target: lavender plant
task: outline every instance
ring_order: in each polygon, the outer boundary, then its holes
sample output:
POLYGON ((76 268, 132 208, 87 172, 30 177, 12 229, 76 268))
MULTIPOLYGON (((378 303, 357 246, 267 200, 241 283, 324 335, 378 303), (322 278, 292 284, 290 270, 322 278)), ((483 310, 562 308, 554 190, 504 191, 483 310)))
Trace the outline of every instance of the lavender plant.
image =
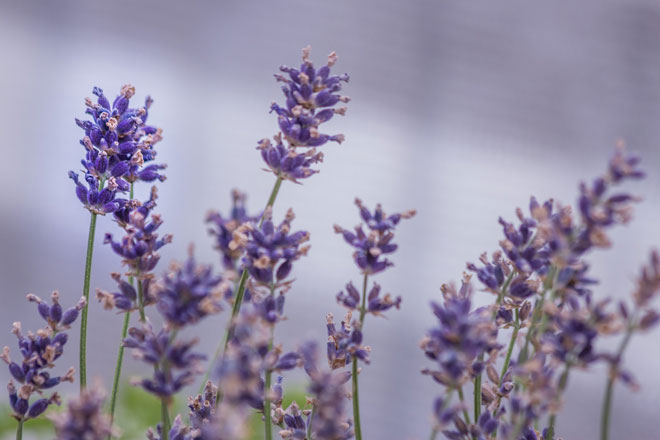
MULTIPOLYGON (((70 171, 78 199, 91 214, 82 298, 68 310, 62 307, 56 291, 49 302, 28 294, 46 325, 35 333, 23 334, 20 323, 13 324, 22 360, 13 361, 6 346, 1 355, 12 377, 7 388, 13 417, 17 420, 17 439, 21 439, 25 421, 41 416, 51 404, 61 404, 58 393, 49 391, 63 382, 73 381, 74 368, 59 376, 51 373, 68 339, 67 331, 81 314, 80 359, 81 395, 69 401, 65 412, 48 416, 54 422, 57 439, 106 439, 120 434, 113 421, 125 347, 148 368, 134 384, 160 399, 161 422, 145 433, 150 440, 235 440, 247 437, 250 414, 262 416, 264 439, 272 440, 275 425, 282 439, 315 440, 362 440, 358 381, 361 366, 371 363, 371 347, 365 344, 364 324, 368 314, 378 317, 401 305, 402 297, 384 293, 379 284, 368 279, 394 265, 387 257, 397 250, 393 234, 400 221, 416 215, 414 210, 388 216, 378 204, 373 211, 355 199, 363 223, 351 230, 333 227, 354 250, 353 258, 362 276, 361 290, 349 281, 335 299, 348 311, 338 325, 331 313, 326 318, 328 368, 320 368, 317 344, 310 340, 289 351, 275 337, 275 326, 285 319, 285 298, 293 287, 292 266, 309 251, 309 232, 292 230, 293 210, 289 209, 280 223, 273 221, 273 206, 283 180, 299 183, 317 172, 324 153, 319 149, 329 142, 342 143, 345 136, 328 134, 321 127, 336 114, 345 115, 348 98, 340 94, 348 75, 330 75, 338 56, 331 52, 325 65, 315 69, 307 46, 300 69, 281 67, 275 79, 283 83, 284 103, 270 106, 278 119, 279 132, 256 146, 275 182, 263 212, 248 214, 245 194, 233 190, 231 214, 210 213, 207 217, 224 272, 197 262, 192 246, 184 263, 172 263, 164 274, 158 266, 161 248, 172 241, 171 234, 161 234, 162 219, 156 210, 157 188, 153 186, 146 201, 134 197, 134 183, 164 181, 164 165, 154 164, 154 145, 162 139, 161 129, 146 124, 151 98, 139 109, 128 106, 135 88, 125 85, 111 105, 100 88, 93 88, 98 100, 86 99, 88 121, 75 120, 84 131, 83 178, 70 171), (101 384, 86 389, 86 344, 90 274, 97 216, 110 214, 122 231, 120 239, 107 232, 104 241, 121 259, 125 272, 110 272, 116 289, 97 289, 97 299, 105 309, 120 312, 124 318, 109 407, 105 411, 101 384), (199 393, 188 398, 188 415, 171 414, 173 398, 195 382, 206 356, 196 350, 197 339, 181 337, 204 319, 223 311, 226 300, 232 308, 224 338, 209 365, 199 393), (308 377, 308 400, 285 405, 288 373, 301 367, 308 377), (129 328, 133 311, 138 311, 140 325, 129 328), (352 420, 344 410, 348 399, 352 400, 352 420)), ((420 344, 431 365, 422 371, 443 388, 432 407, 431 440, 441 434, 452 440, 554 440, 564 392, 574 369, 589 370, 600 362, 608 368, 601 423, 601 440, 608 440, 614 385, 618 381, 634 388, 638 386, 631 372, 624 368, 623 355, 633 335, 647 331, 660 322, 660 314, 651 304, 660 291, 660 257, 654 251, 638 278, 630 300, 616 303, 595 293, 598 281, 591 275, 588 257, 594 249, 610 247, 609 229, 631 220, 631 205, 639 199, 617 189, 620 184, 643 177, 638 158, 619 149, 603 175, 580 185, 576 210, 551 200, 540 203, 532 196, 528 213, 516 209, 517 222, 498 219, 504 233, 498 251, 480 256, 479 263, 469 263, 459 286, 441 285, 441 298, 430 305, 437 322, 420 344), (622 340, 615 353, 599 349, 600 340, 613 334, 622 340), (475 308, 475 295, 490 294, 493 304, 475 308), (473 387, 473 413, 465 401, 464 388, 473 387), (473 287, 472 278, 479 280, 480 290, 473 287)))
MULTIPOLYGON (((136 109, 130 107, 130 100, 136 92, 133 86, 124 85, 112 105, 100 88, 94 87, 93 94, 97 96, 97 103, 86 97, 85 103, 91 120, 82 121, 76 118, 76 124, 85 131, 85 135, 80 142, 85 149, 85 156, 81 162, 87 187, 82 183, 77 173, 71 170, 68 175, 76 185, 76 195, 85 208, 90 211, 90 218, 83 288, 83 295, 89 303, 90 278, 97 216, 116 212, 119 219, 123 213, 131 201, 117 196, 130 191, 132 199, 133 183, 138 180, 148 181, 165 180, 159 171, 163 169, 164 165, 149 165, 144 168, 144 163, 152 161, 156 155, 153 146, 162 139, 161 130, 146 124, 149 109, 152 103, 151 98, 147 97, 144 106, 136 109)), ((88 305, 82 309, 80 341, 80 385, 82 390, 86 384, 86 346, 88 305)))
MULTIPOLYGON (((609 298, 598 299, 591 290, 597 281, 590 276, 587 255, 592 249, 610 247, 607 231, 610 227, 628 222, 631 217, 631 203, 638 199, 628 193, 611 191, 624 181, 641 178, 644 173, 637 167, 639 159, 619 149, 613 156, 605 173, 588 184, 580 183, 577 220, 570 208, 550 200, 540 205, 532 196, 529 217, 517 209, 518 225, 500 219, 504 234, 500 249, 490 258, 485 254, 480 257, 481 267, 469 262, 468 269, 476 274, 485 291, 496 297, 491 307, 471 310, 470 276, 465 276, 461 288, 443 287, 444 305, 431 304, 440 324, 428 333, 421 346, 436 367, 424 370, 447 390, 436 403, 433 437, 440 431, 450 439, 490 438, 521 439, 554 439, 558 414, 571 370, 575 368, 588 369, 595 363, 608 359, 612 377, 617 377, 620 355, 608 355, 595 349, 598 338, 619 332, 623 321, 629 325, 623 344, 624 349, 632 330, 642 328, 636 317, 631 321, 626 306, 621 304, 618 312, 611 310, 609 298), (462 386, 470 380, 474 383, 474 412, 472 420, 462 404, 455 407, 450 406, 450 395, 455 389, 462 400, 462 386), (510 329, 511 335, 508 345, 499 345, 497 334, 510 329), (518 340, 520 347, 516 361, 512 356, 518 340), (541 433, 537 430, 546 415, 548 420, 541 433), (485 370, 489 382, 483 384, 480 377, 485 370), (498 373, 496 367, 502 353, 504 358, 498 373), (525 332, 523 338, 519 340, 521 330, 525 332)), ((645 269, 639 289, 649 300, 654 294, 654 269, 645 269)), ((607 427, 612 383, 610 379, 603 410, 603 438, 607 438, 607 427)), ((649 325, 654 322, 655 312, 647 311, 649 325)))

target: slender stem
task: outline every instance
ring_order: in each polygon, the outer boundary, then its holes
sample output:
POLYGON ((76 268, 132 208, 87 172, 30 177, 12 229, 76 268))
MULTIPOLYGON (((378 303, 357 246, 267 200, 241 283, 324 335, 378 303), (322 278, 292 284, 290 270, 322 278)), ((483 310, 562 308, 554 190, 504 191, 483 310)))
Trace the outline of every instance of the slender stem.
POLYGON ((18 421, 18 423, 16 433, 16 440, 22 440, 22 436, 23 430, 24 420, 22 419, 18 421))
MULTIPOLYGON (((114 420, 114 414, 116 406, 118 392, 123 360, 124 352, 123 340, 126 338, 130 320, 130 312, 126 312, 125 315, 122 330, 120 343, 114 375, 110 406, 110 416, 111 424, 114 420)), ((111 434, 108 438, 112 438, 111 434)))
MULTIPOLYGON (((616 368, 613 364, 610 368, 609 375, 607 382, 605 397, 603 403, 601 419, 601 440, 608 440, 609 436, 609 428, 611 408, 614 384, 617 375, 616 372, 616 368)), ((617 362, 620 360, 631 338, 634 327, 630 324, 626 333, 619 347, 615 358, 617 362)))
POLYGON ((144 309, 144 299, 143 284, 140 278, 140 273, 138 269, 137 274, 138 297, 138 304, 139 318, 142 323, 146 323, 146 317, 144 309))
MULTIPOLYGON (((113 385, 111 394, 110 411, 110 422, 113 423, 114 419, 114 412, 115 412, 122 366, 124 351, 123 341, 126 337, 130 320, 130 311, 125 313, 124 321, 119 346, 115 371, 113 381, 113 385)), ((134 196, 134 182, 131 182, 129 196, 129 200, 133 200, 134 196)), ((128 280, 129 284, 134 285, 134 280, 132 276, 129 276, 128 280)), ((112 435, 108 435, 108 439, 112 439, 112 435)))
MULTIPOLYGON (((571 367, 571 363, 567 363, 563 373, 561 375, 558 387, 558 394, 557 398, 559 399, 567 384, 569 372, 571 367)), ((554 438, 555 429, 557 414, 553 412, 550 417, 547 438, 552 439, 554 438)))
MULTIPOLYGON (((476 423, 478 421, 481 413, 481 405, 482 397, 481 393, 482 373, 479 373, 474 379, 473 400, 474 398, 474 419, 476 423)), ((517 271, 513 270, 507 278, 499 291, 495 306, 492 313, 492 319, 495 320, 500 306, 513 279, 517 271)), ((479 362, 483 362, 484 357, 484 353, 480 353, 478 359, 479 362)))
POLYGON ((464 395, 462 387, 457 388, 457 389, 459 397, 460 400, 463 405, 463 414, 466 424, 469 425, 471 424, 469 413, 466 408, 464 402, 465 402, 464 395))
MULTIPOLYGON (((358 359, 354 356, 352 360, 352 396, 354 419, 355 440, 362 440, 361 426, 359 406, 358 368, 358 359)), ((368 274, 364 274, 362 297, 360 312, 360 330, 363 331, 363 324, 366 312, 366 300, 367 292, 368 274)))
POLYGON ((316 405, 314 404, 312 408, 312 411, 310 416, 308 420, 306 434, 306 440, 312 440, 312 425, 314 417, 316 413, 316 405))
POLYGON ((87 301, 82 310, 81 321, 80 346, 80 365, 79 369, 80 379, 80 390, 82 391, 86 386, 86 353, 87 331, 89 296, 91 273, 93 251, 97 214, 92 212, 91 214, 86 255, 83 290, 83 295, 87 301))
POLYGON ((519 321, 519 311, 517 308, 514 313, 515 313, 514 329, 511 338, 506 355, 504 364, 502 368, 499 381, 499 385, 501 385, 504 377, 508 369, 510 362, 513 350, 519 330, 520 326, 519 321))
POLYGON ((437 436, 438 432, 438 430, 437 428, 433 428, 430 435, 429 439, 431 440, 435 440, 437 436))
MULTIPOLYGON (((271 386, 272 370, 268 369, 265 373, 264 394, 265 399, 264 404, 265 428, 265 440, 272 440, 271 404, 271 400, 270 396, 271 386)), ((274 339, 274 325, 270 325, 269 351, 272 350, 274 339)), ((270 292, 270 296, 274 297, 275 285, 271 283, 270 292)))
POLYGON ((162 427, 161 440, 168 440, 169 436, 170 426, 171 428, 169 413, 166 399, 161 397, 161 407, 162 427))

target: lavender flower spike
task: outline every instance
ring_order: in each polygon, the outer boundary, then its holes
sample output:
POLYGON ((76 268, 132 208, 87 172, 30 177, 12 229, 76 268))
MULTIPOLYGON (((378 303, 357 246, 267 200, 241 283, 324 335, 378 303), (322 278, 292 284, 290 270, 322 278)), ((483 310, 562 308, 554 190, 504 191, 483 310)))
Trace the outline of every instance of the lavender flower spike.
POLYGON ((311 47, 307 46, 303 51, 303 64, 297 69, 284 66, 280 67, 281 72, 288 74, 289 79, 283 75, 275 75, 276 79, 284 83, 282 89, 286 99, 286 106, 282 107, 277 104, 273 103, 270 110, 277 112, 280 129, 291 146, 318 147, 329 141, 341 143, 344 139, 343 135, 327 135, 319 132, 319 125, 331 119, 334 114, 345 115, 346 107, 332 108, 339 102, 347 103, 351 99, 338 94, 341 90, 341 82, 348 82, 349 78, 347 74, 337 75, 330 75, 331 68, 337 61, 337 56, 333 51, 328 57, 328 61, 326 65, 316 70, 309 58, 311 47))
POLYGON ((71 324, 77 319, 80 312, 87 302, 83 296, 76 305, 64 311, 59 303, 59 293, 54 291, 51 297, 52 305, 49 305, 39 297, 33 294, 27 294, 28 301, 37 303, 40 316, 46 321, 49 329, 54 333, 69 329, 71 324))
POLYGON ((210 266, 197 265, 193 254, 193 250, 191 245, 189 259, 182 265, 173 263, 168 274, 162 280, 157 293, 158 301, 156 306, 171 328, 178 328, 195 323, 207 315, 217 313, 222 310, 221 303, 222 298, 231 294, 231 284, 224 281, 222 277, 214 275, 210 266))

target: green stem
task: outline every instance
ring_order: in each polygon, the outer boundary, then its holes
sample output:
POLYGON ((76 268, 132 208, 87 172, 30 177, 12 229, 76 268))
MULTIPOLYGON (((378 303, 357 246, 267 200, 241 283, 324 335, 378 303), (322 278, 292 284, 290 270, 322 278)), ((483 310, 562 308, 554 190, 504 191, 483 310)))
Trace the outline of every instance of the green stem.
POLYGON ((312 440, 312 425, 314 417, 316 413, 316 405, 314 404, 312 408, 312 411, 308 421, 307 429, 306 434, 306 440, 312 440))
MULTIPOLYGON (((601 440, 608 440, 609 436, 609 428, 611 408, 614 384, 616 377, 616 367, 611 365, 607 383, 605 397, 603 403, 601 419, 601 440)), ((615 360, 619 361, 620 360, 631 338, 634 327, 630 324, 626 333, 618 349, 615 360)))
POLYGON ((81 319, 80 346, 80 365, 79 369, 80 379, 80 390, 82 391, 86 386, 86 353, 87 331, 90 283, 91 277, 91 273, 94 239, 96 224, 97 214, 93 212, 91 213, 86 256, 83 290, 83 295, 87 301, 82 310, 81 319))
MULTIPOLYGON (((130 320, 130 312, 126 312, 125 315, 122 330, 120 343, 114 375, 110 406, 110 417, 111 425, 114 420, 114 414, 116 406, 118 392, 123 360, 124 352, 123 340, 126 338, 130 320)), ((111 434, 108 438, 112 438, 111 434)))
MULTIPOLYGON (((563 373, 561 375, 558 387, 558 393, 557 398, 559 399, 567 384, 569 372, 571 367, 571 363, 567 363, 563 373)), ((557 417, 557 414, 553 412, 550 417, 547 438, 554 439, 556 421, 557 417)))
POLYGON ((433 428, 430 435, 429 439, 431 440, 435 440, 437 436, 438 432, 438 430, 437 428, 433 428))
MULTIPOLYGON (((354 419, 354 424, 355 440, 362 440, 361 426, 359 406, 358 368, 358 361, 357 357, 353 357, 352 364, 352 396, 354 419)), ((363 324, 366 312, 366 300, 367 292, 368 274, 364 274, 363 283, 362 299, 360 311, 360 330, 363 331, 363 324)))
MULTIPOLYGON (((123 341, 126 337, 130 320, 130 312, 126 312, 124 319, 118 353, 115 371, 113 381, 113 385, 111 394, 110 411, 110 422, 113 424, 120 379, 123 360, 124 350, 123 341)), ((129 200, 133 200, 134 196, 134 182, 131 182, 129 196, 129 200)), ((133 277, 129 277, 128 280, 129 284, 134 285, 134 281, 133 277)), ((108 439, 112 439, 112 435, 108 435, 108 439)))
POLYGON ((162 427, 161 440, 169 440, 169 430, 171 429, 169 413, 166 399, 161 397, 161 407, 162 427))
POLYGON ((146 317, 144 309, 144 299, 143 284, 140 278, 140 273, 138 269, 137 274, 138 297, 138 304, 139 318, 142 323, 146 323, 146 317))
POLYGON ((506 355, 504 364, 500 374, 499 385, 501 385, 504 377, 509 366, 512 355, 513 350, 519 330, 520 326, 519 319, 519 311, 517 308, 514 313, 515 313, 514 329, 511 338, 506 355))
MULTIPOLYGON (((272 440, 271 404, 270 391, 271 386, 272 370, 268 369, 265 373, 264 395, 265 399, 264 404, 265 428, 265 440, 272 440)), ((270 325, 269 351, 272 350, 274 339, 274 325, 270 325)), ((271 283, 270 292, 270 296, 274 297, 275 285, 271 283)))
MULTIPOLYGON (((479 420, 481 409, 481 404, 482 398, 481 393, 482 375, 480 372, 474 379, 474 387, 473 391, 474 405, 474 418, 475 422, 479 420)), ((498 295, 496 303, 492 313, 492 319, 495 320, 500 306, 503 300, 516 272, 512 271, 509 275, 498 293, 498 295)), ((478 358, 479 362, 483 362, 484 357, 484 353, 481 353, 478 358)))
POLYGON ((16 440, 22 440, 22 436, 23 430, 24 420, 20 419, 18 422, 16 433, 16 440))

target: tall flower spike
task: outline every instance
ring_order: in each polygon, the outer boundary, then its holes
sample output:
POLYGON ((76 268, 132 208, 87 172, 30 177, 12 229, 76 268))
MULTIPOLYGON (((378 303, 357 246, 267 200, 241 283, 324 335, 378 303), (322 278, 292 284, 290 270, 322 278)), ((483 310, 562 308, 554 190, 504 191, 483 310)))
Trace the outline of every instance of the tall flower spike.
POLYGON ((282 90, 286 99, 285 108, 273 102, 271 110, 277 113, 280 129, 291 146, 318 147, 329 141, 343 142, 343 135, 330 135, 319 133, 319 125, 330 120, 335 113, 342 115, 346 112, 346 107, 332 108, 339 102, 349 102, 349 97, 339 95, 343 82, 348 82, 349 78, 347 74, 337 75, 331 75, 330 70, 337 60, 337 56, 333 51, 328 57, 328 61, 326 65, 316 70, 309 58, 311 47, 303 48, 303 61, 299 70, 284 66, 280 67, 280 71, 288 75, 288 77, 276 73, 275 78, 279 81, 284 83, 282 90))
POLYGON ((165 319, 169 326, 176 329, 184 326, 193 324, 209 314, 216 314, 222 310, 221 299, 231 293, 231 284, 224 281, 222 277, 213 274, 211 266, 198 265, 195 260, 191 246, 188 260, 182 265, 174 263, 158 288, 157 297, 157 306, 159 311, 165 319))
POLYGON ((315 147, 319 147, 330 141, 341 143, 344 139, 344 135, 329 135, 320 132, 320 126, 331 119, 335 114, 344 115, 347 107, 334 107, 340 102, 346 103, 351 99, 339 94, 343 82, 348 82, 348 75, 331 75, 330 70, 338 58, 334 52, 329 55, 327 64, 317 70, 309 60, 310 46, 303 50, 303 65, 298 69, 283 66, 279 68, 285 75, 275 74, 277 80, 284 83, 283 90, 286 101, 284 107, 274 103, 270 107, 278 116, 278 122, 281 132, 274 136, 274 144, 268 139, 262 139, 257 148, 261 151, 262 157, 271 172, 280 178, 298 183, 300 179, 308 178, 319 171, 312 168, 312 166, 323 161, 323 153, 316 151, 315 147), (299 147, 306 147, 302 153, 299 147))
POLYGON ((216 247, 222 255, 222 259, 223 265, 226 270, 236 271, 236 264, 243 254, 244 250, 244 242, 241 238, 239 227, 249 222, 256 222, 259 216, 248 216, 246 206, 247 195, 235 189, 232 192, 232 207, 230 215, 225 217, 218 212, 213 211, 207 214, 206 222, 212 225, 208 232, 216 238, 216 247))
POLYGON ((55 427, 56 435, 55 440, 104 440, 110 436, 118 434, 112 429, 110 418, 104 412, 103 406, 105 397, 99 386, 94 386, 83 391, 80 396, 69 401, 66 411, 50 416, 55 427))
POLYGON ((165 179, 159 172, 166 167, 162 165, 150 165, 144 168, 144 163, 151 161, 155 158, 154 144, 162 139, 161 130, 155 127, 146 125, 146 118, 152 101, 148 96, 143 107, 135 109, 129 108, 129 101, 136 91, 132 86, 128 85, 122 87, 112 106, 99 87, 95 87, 93 92, 98 98, 96 103, 86 98, 87 114, 91 116, 92 120, 83 121, 76 119, 76 124, 86 132, 81 142, 87 154, 81 162, 84 168, 84 183, 80 181, 77 173, 70 171, 69 176, 76 184, 76 194, 85 207, 94 213, 103 214, 117 211, 127 202, 123 199, 116 198, 116 193, 129 191, 130 182, 138 180, 150 181, 165 179))
POLYGON ((381 256, 394 252, 398 246, 392 242, 394 235, 394 229, 401 219, 408 219, 415 215, 416 211, 412 210, 387 216, 383 211, 381 205, 377 205, 373 213, 366 208, 360 199, 356 199, 355 203, 359 210, 364 223, 355 227, 354 233, 337 225, 334 226, 335 232, 341 234, 347 243, 355 248, 354 259, 357 265, 364 274, 376 274, 391 266, 391 262, 381 256), (369 230, 365 233, 364 226, 369 230))

